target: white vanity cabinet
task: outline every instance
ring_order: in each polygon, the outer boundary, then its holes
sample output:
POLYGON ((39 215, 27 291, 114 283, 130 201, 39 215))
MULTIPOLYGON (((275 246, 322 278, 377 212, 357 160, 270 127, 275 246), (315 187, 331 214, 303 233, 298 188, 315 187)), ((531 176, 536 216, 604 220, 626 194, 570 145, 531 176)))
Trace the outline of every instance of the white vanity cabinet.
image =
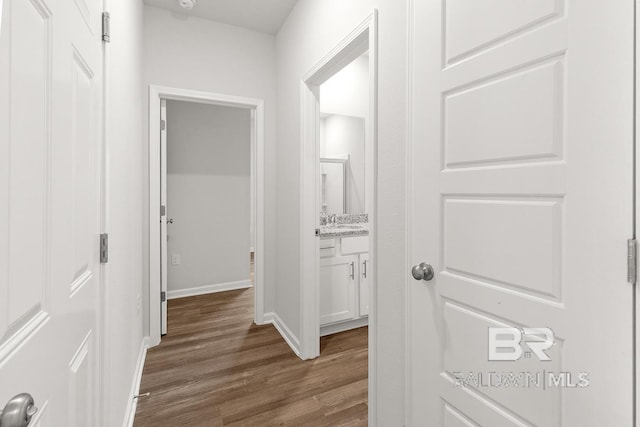
POLYGON ((321 239, 320 246, 320 315, 321 335, 324 335, 366 325, 368 318, 369 292, 367 275, 370 268, 368 257, 368 236, 350 236, 327 239, 321 239))
POLYGON ((369 269, 369 257, 368 253, 363 253, 359 255, 359 265, 360 269, 359 284, 359 316, 368 316, 369 312, 369 283, 368 279, 369 269))
POLYGON ((357 271, 358 256, 337 256, 321 259, 320 266, 320 325, 353 319, 357 315, 356 308, 356 293, 357 271))

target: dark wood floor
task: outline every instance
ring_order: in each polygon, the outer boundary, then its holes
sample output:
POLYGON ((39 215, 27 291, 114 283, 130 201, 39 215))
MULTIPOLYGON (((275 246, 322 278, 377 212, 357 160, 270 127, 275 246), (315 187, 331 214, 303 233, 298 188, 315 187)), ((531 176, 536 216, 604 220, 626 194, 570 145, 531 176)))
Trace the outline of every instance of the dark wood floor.
POLYGON ((150 393, 149 397, 140 397, 134 427, 185 426, 367 426, 367 327, 321 338, 321 357, 310 361, 301 361, 291 350, 272 325, 258 326, 253 324, 253 289, 248 289, 179 299, 169 301, 168 334, 163 337, 161 345, 149 350, 143 373, 140 394, 150 393))

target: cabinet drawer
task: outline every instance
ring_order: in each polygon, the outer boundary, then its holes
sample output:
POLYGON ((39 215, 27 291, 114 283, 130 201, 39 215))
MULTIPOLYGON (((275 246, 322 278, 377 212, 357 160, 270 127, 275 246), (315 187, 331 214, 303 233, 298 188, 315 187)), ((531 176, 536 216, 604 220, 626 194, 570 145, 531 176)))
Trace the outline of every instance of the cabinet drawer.
POLYGON ((336 248, 334 247, 328 247, 326 248, 320 248, 319 252, 320 254, 320 258, 334 257, 336 254, 336 248))
POLYGON ((368 252, 369 240, 369 236, 356 236, 354 237, 345 237, 341 239, 341 253, 345 255, 359 253, 368 252))
POLYGON ((320 239, 319 245, 320 249, 331 248, 335 248, 336 244, 336 239, 334 238, 330 238, 332 239, 320 239))

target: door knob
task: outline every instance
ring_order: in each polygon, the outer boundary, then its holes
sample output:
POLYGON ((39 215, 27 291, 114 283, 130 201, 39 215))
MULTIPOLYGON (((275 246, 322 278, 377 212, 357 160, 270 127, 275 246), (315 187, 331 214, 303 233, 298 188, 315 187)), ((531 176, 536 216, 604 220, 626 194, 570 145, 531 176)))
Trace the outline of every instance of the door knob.
POLYGON ((0 412, 0 427, 27 427, 31 420, 38 410, 34 403, 33 397, 27 393, 22 393, 13 397, 0 412))
POLYGON ((434 271, 431 265, 424 262, 419 265, 414 266, 412 269, 412 275, 415 280, 420 280, 431 281, 434 276, 434 271))

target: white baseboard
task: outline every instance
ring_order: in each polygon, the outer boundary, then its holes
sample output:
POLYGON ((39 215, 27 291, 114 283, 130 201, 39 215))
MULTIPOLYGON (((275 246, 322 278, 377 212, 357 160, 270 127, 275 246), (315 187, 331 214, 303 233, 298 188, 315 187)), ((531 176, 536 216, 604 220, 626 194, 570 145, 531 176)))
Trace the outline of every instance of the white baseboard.
POLYGON ((249 288, 252 287, 252 282, 249 279, 241 281, 215 284, 185 289, 170 291, 167 292, 167 299, 173 299, 187 297, 219 292, 249 288))
POLYGON ((366 326, 368 325, 368 317, 363 317, 358 319, 335 323, 321 326, 320 331, 320 337, 341 332, 366 326))
POLYGON ((129 396, 129 402, 127 406, 126 415, 124 422, 124 427, 132 427, 134 422, 138 399, 134 397, 139 394, 141 379, 144 367, 149 341, 148 337, 145 337, 142 341, 140 349, 129 396))
POLYGON ((298 338, 294 335, 291 331, 277 314, 273 312, 269 312, 264 314, 264 324, 273 324, 273 325, 296 355, 302 359, 302 355, 298 338))

